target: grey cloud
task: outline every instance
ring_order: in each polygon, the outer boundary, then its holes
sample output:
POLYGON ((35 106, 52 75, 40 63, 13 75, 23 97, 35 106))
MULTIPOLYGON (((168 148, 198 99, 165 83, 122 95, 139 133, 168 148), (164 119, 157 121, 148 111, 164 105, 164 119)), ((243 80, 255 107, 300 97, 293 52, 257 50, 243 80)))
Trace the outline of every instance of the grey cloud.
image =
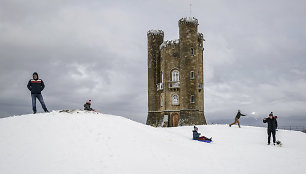
MULTIPOLYGON (((182 17, 189 15, 189 1, 180 0, 150 1, 42 1, 30 0, 26 2, 1 0, 0 6, 0 80, 5 83, 0 84, 0 117, 18 114, 31 113, 31 101, 29 92, 25 86, 34 71, 38 72, 47 85, 43 93, 47 106, 51 109, 70 109, 81 108, 87 99, 93 99, 93 107, 104 113, 122 115, 140 122, 145 123, 147 112, 147 44, 146 32, 151 29, 162 29, 165 33, 165 40, 178 39, 178 20, 182 17)), ((306 111, 304 107, 306 99, 306 94, 304 90, 306 86, 306 67, 305 54, 306 23, 302 18, 305 14, 305 2, 298 0, 291 2, 283 0, 259 1, 249 2, 236 0, 231 2, 225 1, 192 1, 192 15, 199 19, 199 32, 203 33, 206 40, 204 55, 205 95, 205 111, 207 120, 232 118, 238 108, 247 113, 256 112, 263 115, 271 111, 277 112, 284 117, 302 118, 306 111)))

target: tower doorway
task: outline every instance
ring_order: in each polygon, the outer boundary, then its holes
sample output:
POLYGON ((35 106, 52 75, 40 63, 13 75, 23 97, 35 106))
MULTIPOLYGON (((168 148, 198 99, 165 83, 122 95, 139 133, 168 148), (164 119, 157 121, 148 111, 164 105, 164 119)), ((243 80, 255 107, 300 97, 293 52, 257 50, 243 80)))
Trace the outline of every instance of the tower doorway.
POLYGON ((171 119, 172 123, 171 127, 177 127, 179 122, 179 114, 175 113, 173 115, 172 113, 171 119))

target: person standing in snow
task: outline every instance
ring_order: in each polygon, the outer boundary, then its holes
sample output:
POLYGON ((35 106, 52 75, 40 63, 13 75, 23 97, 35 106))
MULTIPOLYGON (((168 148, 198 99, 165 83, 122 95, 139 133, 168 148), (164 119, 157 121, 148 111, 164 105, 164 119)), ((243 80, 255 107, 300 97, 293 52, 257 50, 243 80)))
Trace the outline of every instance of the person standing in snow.
POLYGON ((205 140, 212 141, 212 138, 208 138, 204 136, 201 136, 200 138, 201 133, 198 133, 198 129, 195 125, 194 127, 193 134, 193 140, 205 140))
POLYGON ((239 109, 236 115, 234 123, 230 124, 229 127, 230 127, 235 124, 238 123, 239 129, 240 127, 241 129, 240 124, 239 120, 241 116, 246 116, 246 113, 245 115, 240 113, 240 111, 239 109))
POLYGON ((49 112, 44 102, 43 97, 41 93, 45 87, 43 80, 42 80, 38 78, 38 74, 39 73, 35 72, 33 74, 33 79, 29 80, 27 87, 31 92, 32 101, 32 105, 33 113, 35 114, 37 112, 36 107, 36 98, 38 99, 42 106, 45 112, 49 112))
POLYGON ((95 110, 91 108, 91 100, 88 100, 84 105, 84 110, 91 111, 95 111, 95 110))
POLYGON ((271 133, 273 137, 273 143, 275 146, 276 138, 276 130, 278 126, 277 121, 275 117, 273 117, 273 112, 270 113, 268 118, 264 118, 263 121, 263 123, 267 123, 268 125, 267 129, 268 137, 268 145, 270 145, 271 133))

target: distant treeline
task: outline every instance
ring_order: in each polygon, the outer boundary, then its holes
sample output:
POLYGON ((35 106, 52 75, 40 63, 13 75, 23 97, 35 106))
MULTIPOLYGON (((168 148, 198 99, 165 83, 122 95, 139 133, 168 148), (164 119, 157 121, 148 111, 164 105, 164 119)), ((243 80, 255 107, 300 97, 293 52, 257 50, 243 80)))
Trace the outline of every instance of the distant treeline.
POLYGON ((306 130, 306 126, 279 126, 279 129, 294 130, 305 132, 306 130))

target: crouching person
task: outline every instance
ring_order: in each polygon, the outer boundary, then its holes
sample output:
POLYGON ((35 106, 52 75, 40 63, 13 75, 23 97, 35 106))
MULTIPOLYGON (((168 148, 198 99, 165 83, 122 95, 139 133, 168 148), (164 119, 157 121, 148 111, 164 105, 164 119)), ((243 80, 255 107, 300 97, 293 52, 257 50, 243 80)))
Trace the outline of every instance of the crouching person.
POLYGON ((204 136, 201 136, 200 138, 201 133, 198 133, 198 129, 195 125, 194 127, 193 134, 193 140, 203 140, 212 141, 212 138, 208 138, 204 136))
POLYGON ((91 111, 96 111, 92 108, 91 107, 91 100, 88 100, 84 105, 84 110, 91 111))

